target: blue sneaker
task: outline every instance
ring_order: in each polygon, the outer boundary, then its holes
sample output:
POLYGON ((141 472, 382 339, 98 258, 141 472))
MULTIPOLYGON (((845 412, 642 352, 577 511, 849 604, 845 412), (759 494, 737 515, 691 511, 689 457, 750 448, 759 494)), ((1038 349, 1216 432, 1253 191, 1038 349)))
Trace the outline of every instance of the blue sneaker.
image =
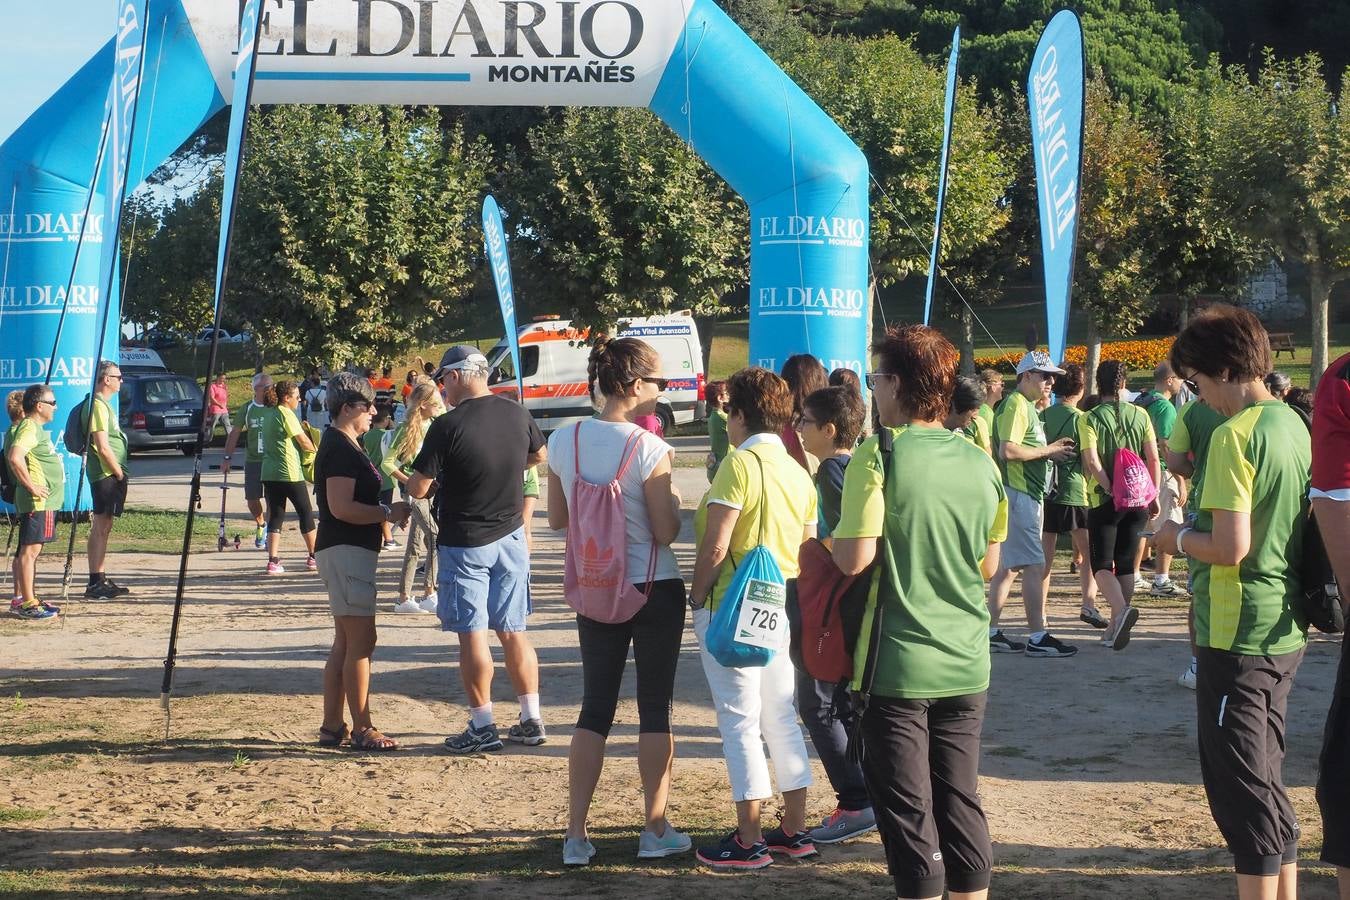
POLYGON ((49 607, 41 603, 37 603, 30 606, 21 605, 17 607, 11 606, 11 614, 21 619, 32 621, 48 621, 59 617, 59 613, 55 608, 49 607))
POLYGON ((480 752, 488 752, 500 750, 503 746, 495 723, 490 724, 481 729, 477 729, 471 723, 463 732, 456 736, 445 738, 444 747, 450 752, 458 754, 466 754, 480 752))
POLYGON ((767 845, 763 840, 747 846, 742 843, 736 830, 714 846, 698 848, 695 855, 699 861, 715 869, 722 870, 745 870, 758 869, 771 865, 773 861, 767 845))
POLYGON ((794 859, 802 859, 818 854, 811 833, 805 830, 790 836, 780 827, 764 831, 764 841, 770 853, 784 853, 794 859))

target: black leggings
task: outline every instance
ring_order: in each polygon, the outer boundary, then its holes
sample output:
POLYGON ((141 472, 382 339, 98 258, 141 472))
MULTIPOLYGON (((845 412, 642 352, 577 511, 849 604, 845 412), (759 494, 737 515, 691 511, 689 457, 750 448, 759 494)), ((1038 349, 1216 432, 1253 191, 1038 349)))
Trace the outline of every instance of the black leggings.
POLYGON ((1088 527, 1092 572, 1107 571, 1119 576, 1137 574, 1136 564, 1141 533, 1148 521, 1148 510, 1144 508, 1134 508, 1117 511, 1108 497, 1107 502, 1090 510, 1088 516, 1088 527))
POLYGON ((676 669, 683 635, 686 605, 685 585, 681 579, 669 579, 652 583, 649 600, 630 620, 620 623, 602 623, 578 614, 576 618, 583 670, 583 699, 576 727, 607 737, 612 726, 630 643, 632 644, 637 676, 636 690, 640 733, 671 733, 670 718, 676 669))
POLYGON ((293 482, 263 481, 264 493, 267 510, 267 533, 276 533, 281 531, 288 500, 293 505, 300 520, 300 529, 302 533, 309 533, 315 529, 316 523, 310 500, 308 483, 304 481, 293 482))

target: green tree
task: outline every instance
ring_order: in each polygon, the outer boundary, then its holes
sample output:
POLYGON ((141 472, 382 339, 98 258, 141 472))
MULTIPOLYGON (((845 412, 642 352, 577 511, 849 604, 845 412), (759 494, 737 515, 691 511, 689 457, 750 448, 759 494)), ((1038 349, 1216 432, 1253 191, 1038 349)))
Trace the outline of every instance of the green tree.
MULTIPOLYGON (((927 272, 938 186, 945 96, 945 71, 930 67, 910 45, 896 38, 816 38, 799 33, 796 45, 776 48, 785 69, 857 143, 868 160, 872 176, 871 243, 875 277, 884 287, 913 273, 927 272)), ((997 124, 990 111, 978 105, 972 85, 962 84, 958 93, 944 217, 942 255, 944 267, 970 265, 1008 221, 1009 212, 1000 202, 1011 174, 998 141, 997 124)))
POLYGON ((521 214, 507 226, 517 237, 525 268, 548 275, 534 278, 555 292, 546 303, 593 327, 611 324, 617 317, 690 308, 701 318, 727 312, 726 296, 746 285, 748 258, 745 207, 691 149, 646 110, 578 108, 530 130, 528 155, 514 157, 501 201, 521 214))
POLYGON ((1228 187, 1214 178, 1212 151, 1218 137, 1214 101, 1216 69, 1201 73, 1193 84, 1177 94, 1173 107, 1158 123, 1164 154, 1164 166, 1169 185, 1167 211, 1158 225, 1156 266, 1161 292, 1177 297, 1183 321, 1200 295, 1230 296, 1238 292, 1244 281, 1270 254, 1267 246, 1241 229, 1226 211, 1228 187))
POLYGON ((1321 73, 1321 63, 1315 55, 1279 62, 1269 55, 1254 84, 1237 66, 1213 75, 1214 138, 1209 147, 1209 190, 1222 202, 1221 211, 1252 240, 1268 244, 1283 259, 1304 264, 1308 273, 1312 327, 1311 381, 1315 385, 1328 363, 1330 291, 1335 284, 1350 278, 1350 117, 1342 115, 1321 73))
POLYGON ((1157 279, 1154 263, 1157 250, 1154 234, 1166 210, 1167 187, 1159 142, 1123 101, 1114 98, 1101 78, 1093 78, 1087 85, 1082 181, 1074 276, 1074 302, 1089 313, 1087 376, 1093 384, 1103 336, 1126 337, 1134 334, 1153 305, 1151 296, 1157 279))
POLYGON ((437 111, 371 107, 284 106, 253 113, 230 271, 229 301, 270 356, 296 361, 371 362, 395 357, 433 336, 433 328, 468 293, 475 259, 481 255, 481 231, 476 221, 490 155, 482 143, 466 143, 458 129, 442 129, 437 111))

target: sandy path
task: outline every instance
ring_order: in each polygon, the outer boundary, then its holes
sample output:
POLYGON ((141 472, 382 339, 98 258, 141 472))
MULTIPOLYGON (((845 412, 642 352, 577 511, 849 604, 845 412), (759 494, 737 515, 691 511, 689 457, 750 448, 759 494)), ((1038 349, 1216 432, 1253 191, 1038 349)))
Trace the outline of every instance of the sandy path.
MULTIPOLYGON (((632 857, 641 811, 635 764, 636 718, 630 667, 592 822, 600 855, 589 873, 561 872, 558 854, 566 801, 566 751, 582 688, 574 625, 560 595, 560 544, 540 524, 531 630, 540 652, 549 744, 476 758, 452 758, 438 750, 442 737, 461 728, 466 714, 455 668, 457 652, 429 617, 382 616, 373 691, 376 722, 406 745, 399 754, 377 758, 315 748, 320 672, 332 631, 320 582, 304 571, 269 580, 260 575, 261 554, 246 550, 194 556, 181 637, 170 742, 157 699, 172 605, 176 557, 118 554, 110 567, 135 589, 134 601, 75 605, 64 627, 0 624, 0 702, 11 732, 0 771, 0 891, 27 897, 96 896, 486 896, 505 887, 524 896, 685 896, 702 889, 725 897, 772 896, 802 886, 813 896, 886 896, 888 885, 876 837, 827 850, 809 867, 784 864, 753 876, 715 876, 682 859, 638 867, 632 857)), ((1057 634, 1084 647, 1077 658, 1050 662, 996 655, 987 723, 982 788, 997 848, 996 895, 1019 897, 1219 897, 1231 894, 1225 859, 1204 802, 1194 750, 1193 695, 1174 684, 1187 656, 1182 606, 1149 608, 1124 654, 1101 650, 1065 595, 1071 580, 1060 574, 1051 618, 1057 634)), ((714 718, 689 632, 676 684, 677 761, 671 819, 706 840, 733 822, 714 718)), ((1329 640, 1313 641, 1291 698, 1286 773, 1304 826, 1304 861, 1314 860, 1321 835, 1311 785, 1338 647, 1329 640)), ((1329 871, 1308 865, 1303 878, 1303 897, 1334 897, 1329 871)), ((516 713, 509 685, 500 672, 494 694, 500 722, 516 713)), ((811 809, 825 814, 834 800, 818 767, 811 809)), ((393 594, 398 563, 385 557, 380 570, 382 597, 393 594)), ((687 498, 703 486, 700 470, 677 472, 687 498)), ((692 550, 687 535, 678 549, 687 570, 692 550)), ((286 535, 294 559, 298 538, 286 535)))

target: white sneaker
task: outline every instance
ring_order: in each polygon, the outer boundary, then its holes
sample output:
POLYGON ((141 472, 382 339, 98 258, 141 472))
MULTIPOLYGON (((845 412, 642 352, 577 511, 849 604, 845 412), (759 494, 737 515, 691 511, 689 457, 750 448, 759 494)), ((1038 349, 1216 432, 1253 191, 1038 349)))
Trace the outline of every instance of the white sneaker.
POLYGON ((420 603, 420 609, 424 612, 434 614, 437 612, 438 598, 434 593, 426 596, 420 603))
POLYGON ((587 865, 596 852, 595 848, 589 840, 577 838, 565 838, 563 850, 563 864, 569 866, 583 866, 587 865))
POLYGON ((1197 672, 1194 663, 1185 669, 1177 679, 1178 685, 1192 691, 1196 691, 1196 680, 1197 672))
POLYGON ((398 603, 393 608, 393 612, 401 614, 420 614, 426 611, 414 600, 410 598, 398 603))
POLYGON ((645 829, 640 833, 637 857, 641 859, 652 859, 663 858, 688 852, 692 847, 692 840, 686 835, 667 823, 664 833, 660 837, 645 829))

